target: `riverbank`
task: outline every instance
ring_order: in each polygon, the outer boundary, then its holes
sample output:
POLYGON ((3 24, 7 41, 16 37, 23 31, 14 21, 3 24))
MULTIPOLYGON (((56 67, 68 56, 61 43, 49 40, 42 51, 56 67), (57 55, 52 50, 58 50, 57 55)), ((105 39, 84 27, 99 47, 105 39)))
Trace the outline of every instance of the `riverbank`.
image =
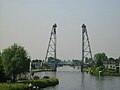
POLYGON ((52 69, 39 69, 37 70, 32 70, 32 73, 41 72, 52 71, 54 70, 52 69))
POLYGON ((57 85, 58 83, 59 85, 59 81, 58 78, 54 77, 49 77, 51 78, 44 78, 36 80, 22 80, 17 82, 22 83, 28 85, 29 85, 30 88, 37 89, 44 88, 57 85))
POLYGON ((91 75, 95 75, 100 76, 98 75, 107 76, 120 76, 120 73, 118 73, 118 70, 114 69, 106 68, 103 66, 99 66, 99 67, 95 65, 89 68, 84 69, 84 71, 90 73, 91 75))
POLYGON ((0 90, 27 90, 28 86, 29 85, 18 83, 0 83, 0 90))
POLYGON ((19 83, 0 83, 0 90, 29 90, 29 89, 33 90, 37 90, 41 88, 44 88, 57 85, 58 83, 59 85, 59 80, 55 77, 51 77, 49 78, 44 78, 36 80, 21 80, 17 82, 19 83))

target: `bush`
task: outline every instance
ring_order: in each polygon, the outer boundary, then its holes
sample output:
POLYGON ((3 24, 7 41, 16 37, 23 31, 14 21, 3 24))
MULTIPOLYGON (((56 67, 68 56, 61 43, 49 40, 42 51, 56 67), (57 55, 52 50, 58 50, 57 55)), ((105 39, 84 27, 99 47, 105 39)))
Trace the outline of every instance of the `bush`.
POLYGON ((17 83, 13 84, 1 83, 0 84, 0 90, 25 90, 29 87, 27 85, 23 84, 19 84, 17 83))
POLYGON ((115 73, 118 72, 114 69, 108 69, 106 70, 110 73, 115 73))
POLYGON ((39 79, 39 76, 34 76, 33 79, 35 80, 39 79))
POLYGON ((99 75, 99 71, 103 71, 100 73, 103 75, 105 71, 106 71, 104 66, 99 66, 95 65, 91 67, 90 70, 90 74, 97 75, 99 75))
POLYGON ((95 65, 91 67, 89 71, 90 74, 94 74, 95 71, 97 67, 96 65, 95 65))
POLYGON ((99 71, 101 71, 101 75, 115 76, 120 76, 120 74, 116 71, 118 70, 106 68, 103 66, 99 66, 99 67, 95 65, 91 67, 89 71, 91 73, 89 74, 95 75, 99 75, 99 71))
POLYGON ((105 75, 114 76, 120 76, 120 74, 118 73, 108 73, 105 75))
POLYGON ((45 78, 37 80, 25 80, 19 81, 20 83, 29 84, 31 83, 32 85, 33 86, 41 88, 49 87, 50 86, 54 86, 58 84, 59 84, 59 80, 58 79, 54 77, 49 77, 51 78, 45 79, 45 78))

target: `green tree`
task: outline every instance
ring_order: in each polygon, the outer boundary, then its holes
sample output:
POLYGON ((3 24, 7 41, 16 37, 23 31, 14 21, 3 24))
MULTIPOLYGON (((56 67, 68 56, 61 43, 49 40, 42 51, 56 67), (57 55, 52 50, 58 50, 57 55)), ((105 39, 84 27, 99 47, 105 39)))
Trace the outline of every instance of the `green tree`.
POLYGON ((52 57, 48 57, 48 61, 49 63, 53 60, 55 59, 52 57))
POLYGON ((115 61, 115 59, 111 57, 107 59, 110 61, 115 61))
POLYGON ((98 53, 94 55, 94 60, 95 60, 97 65, 99 66, 103 66, 103 61, 107 61, 108 59, 108 58, 105 53, 98 53))
MULTIPOLYGON (((119 57, 115 59, 116 61, 116 65, 119 66, 120 61, 120 57, 119 57)), ((116 67, 117 72, 119 73, 120 69, 119 71, 119 67, 116 67)))
POLYGON ((118 66, 120 62, 120 57, 119 57, 115 59, 117 63, 118 66))
POLYGON ((41 67, 42 60, 36 59, 34 60, 32 60, 32 64, 31 65, 32 69, 36 69, 40 69, 41 67), (37 68, 36 67, 37 64, 37 68))
POLYGON ((85 59, 85 63, 87 63, 91 64, 92 60, 93 62, 92 58, 90 58, 86 57, 85 59))
POLYGON ((2 58, 2 63, 4 68, 5 74, 8 78, 15 80, 16 80, 17 75, 23 73, 25 73, 29 71, 30 58, 28 58, 26 50, 25 51, 24 47, 19 46, 16 44, 15 44, 10 47, 3 50, 1 60, 2 58))
POLYGON ((3 82, 5 78, 4 71, 1 58, 1 51, 0 53, 0 83, 2 80, 3 82))
POLYGON ((98 53, 94 55, 94 59, 97 61, 104 61, 108 60, 108 58, 105 53, 98 53))

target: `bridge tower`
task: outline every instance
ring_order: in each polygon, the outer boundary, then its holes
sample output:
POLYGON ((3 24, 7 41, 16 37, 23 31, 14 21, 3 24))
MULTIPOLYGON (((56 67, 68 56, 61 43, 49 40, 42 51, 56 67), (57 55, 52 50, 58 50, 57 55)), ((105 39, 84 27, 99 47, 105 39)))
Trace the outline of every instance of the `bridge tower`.
POLYGON ((86 25, 84 23, 82 26, 82 61, 83 63, 81 67, 81 72, 83 72, 83 64, 85 63, 85 59, 88 55, 92 60, 92 54, 91 50, 90 43, 87 31, 86 25))
POLYGON ((55 59, 53 60, 52 61, 52 67, 55 72, 57 67, 56 64, 56 58, 57 60, 56 53, 56 31, 57 25, 55 23, 52 28, 49 41, 47 51, 45 58, 45 62, 47 62, 48 58, 49 57, 53 57, 55 59))

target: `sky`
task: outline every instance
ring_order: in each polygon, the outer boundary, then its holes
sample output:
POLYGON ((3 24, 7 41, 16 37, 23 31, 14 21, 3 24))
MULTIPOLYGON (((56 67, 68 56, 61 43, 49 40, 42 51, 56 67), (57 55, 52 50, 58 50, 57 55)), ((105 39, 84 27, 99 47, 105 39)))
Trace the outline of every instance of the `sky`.
POLYGON ((81 34, 82 29, 81 27, 83 23, 86 24, 91 46, 92 52, 93 55, 97 53, 100 53, 105 52, 108 57, 112 57, 116 58, 120 56, 120 4, 120 0, 0 0, 0 51, 12 45, 15 43, 24 47, 27 51, 29 56, 33 59, 44 59, 47 50, 50 34, 52 27, 53 24, 56 23, 58 27, 57 28, 57 58, 62 59, 68 60, 69 59, 76 59, 81 60, 82 46, 82 32, 81 34))

